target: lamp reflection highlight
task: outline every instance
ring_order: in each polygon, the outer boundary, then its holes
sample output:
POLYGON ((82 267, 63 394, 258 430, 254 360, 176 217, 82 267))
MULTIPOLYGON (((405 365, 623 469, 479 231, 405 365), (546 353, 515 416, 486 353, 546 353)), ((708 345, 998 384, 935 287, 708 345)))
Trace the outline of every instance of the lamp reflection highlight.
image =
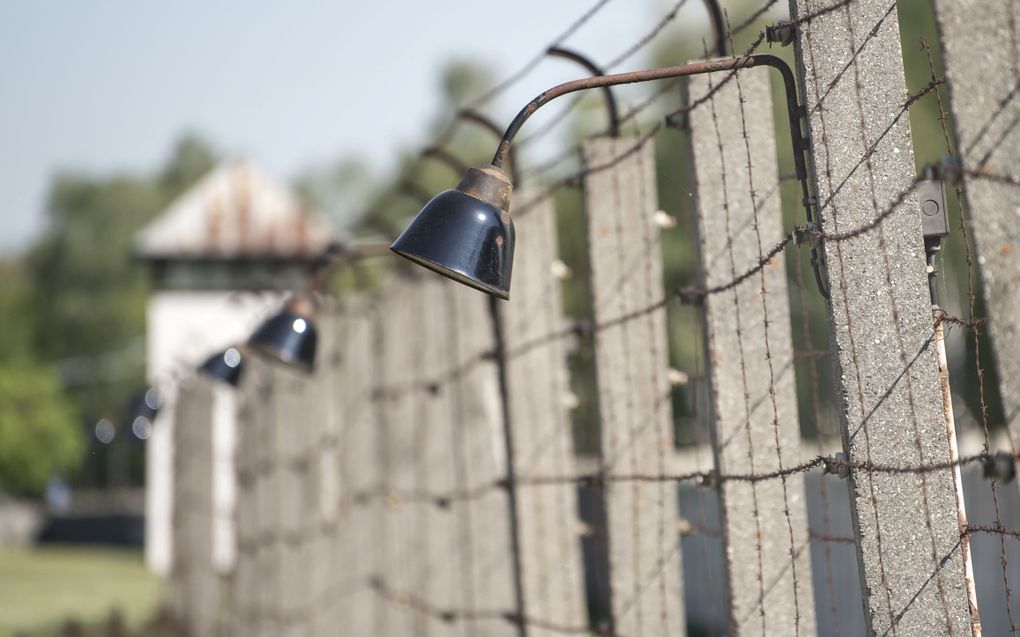
POLYGON ((210 357, 199 367, 199 371, 213 379, 227 384, 233 387, 238 387, 244 368, 242 355, 239 349, 235 347, 230 347, 225 350, 217 353, 210 357))

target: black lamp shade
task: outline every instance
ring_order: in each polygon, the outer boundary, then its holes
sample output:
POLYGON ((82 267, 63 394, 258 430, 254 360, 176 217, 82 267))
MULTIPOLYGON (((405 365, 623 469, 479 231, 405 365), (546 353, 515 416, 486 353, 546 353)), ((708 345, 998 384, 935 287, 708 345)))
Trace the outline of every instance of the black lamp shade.
POLYGON ((434 197, 413 220, 391 247, 394 252, 419 264, 471 287, 508 300, 511 279, 515 234, 513 223, 509 216, 497 208, 459 190, 447 190, 434 197))
POLYGON ((214 379, 236 387, 240 380, 243 370, 243 357, 238 349, 231 347, 208 358, 198 369, 214 379))
POLYGON ((250 337, 248 344, 253 350, 285 364, 309 372, 313 371, 314 367, 317 339, 317 333, 313 322, 309 317, 284 309, 261 324, 250 337))
POLYGON ((394 252, 423 266, 471 287, 503 299, 509 298, 515 239, 515 232, 509 209, 512 184, 500 168, 492 165, 470 168, 456 189, 445 191, 432 198, 391 246, 394 252))

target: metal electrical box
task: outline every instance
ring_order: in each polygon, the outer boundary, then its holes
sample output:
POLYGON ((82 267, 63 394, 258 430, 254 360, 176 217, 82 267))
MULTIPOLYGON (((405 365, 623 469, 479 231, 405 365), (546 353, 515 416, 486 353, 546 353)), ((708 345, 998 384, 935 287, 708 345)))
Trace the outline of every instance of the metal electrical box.
POLYGON ((941 180, 923 180, 918 183, 917 191, 919 206, 921 213, 923 234, 925 238, 940 238, 949 235, 949 223, 948 212, 941 180))

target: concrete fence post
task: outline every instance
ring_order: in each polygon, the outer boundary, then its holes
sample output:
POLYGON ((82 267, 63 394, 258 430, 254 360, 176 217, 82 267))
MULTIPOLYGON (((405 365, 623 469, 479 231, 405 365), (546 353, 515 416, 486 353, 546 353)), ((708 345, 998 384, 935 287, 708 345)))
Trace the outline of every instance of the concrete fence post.
POLYGON ((612 481, 614 475, 665 474, 673 453, 673 440, 665 307, 642 312, 664 298, 659 228, 655 221, 657 198, 653 146, 648 142, 638 149, 634 139, 595 139, 582 146, 584 165, 592 170, 584 178, 584 197, 588 231, 594 323, 602 326, 594 333, 601 432, 601 469, 606 479, 605 493, 613 630, 622 635, 685 634, 681 575, 677 485, 667 481, 612 481))
MULTIPOLYGON (((1002 175, 1016 175, 1017 149, 1020 145, 1020 102, 1016 95, 1020 90, 1020 52, 1017 48, 1017 25, 1020 15, 1015 3, 972 0, 936 0, 936 6, 952 109, 958 137, 957 154, 967 168, 1002 175)), ((1015 185, 964 176, 966 203, 969 211, 968 228, 976 240, 977 259, 989 314, 988 331, 992 338, 1006 420, 1014 445, 1020 444, 1020 395, 1016 380, 1020 375, 1020 213, 1020 189, 1015 185)))
MULTIPOLYGON (((550 198, 545 198, 514 219, 517 233, 526 239, 517 243, 512 299, 500 305, 506 353, 508 413, 514 447, 515 476, 520 483, 516 490, 519 526, 523 593, 528 615, 560 626, 579 627, 587 625, 578 520, 577 492, 574 484, 546 485, 527 485, 528 476, 567 476, 576 474, 572 442, 571 423, 565 402, 569 389, 565 339, 541 340, 563 330, 566 324, 562 309, 561 282, 556 269, 558 251, 554 209, 550 198)), ((528 628, 530 637, 553 637, 556 632, 537 626, 528 628)), ((515 192, 515 201, 530 202, 530 194, 515 192)))
MULTIPOLYGON (((837 384, 842 401, 842 428, 845 450, 854 462, 887 465, 916 465, 946 462, 950 459, 938 373, 919 213, 915 196, 907 196, 876 228, 845 240, 824 240, 823 249, 827 267, 823 277, 830 290, 830 326, 837 384)), ((896 3, 873 0, 860 0, 812 17, 797 28, 796 55, 810 138, 810 163, 822 230, 831 233, 846 232, 867 225, 911 189, 915 175, 896 3)), ((851 511, 858 547, 866 617, 873 635, 968 634, 971 630, 952 471, 899 476, 856 468, 850 474, 851 511)), ((831 5, 821 0, 790 0, 794 20, 831 5)))
POLYGON ((168 599, 175 613, 196 637, 212 636, 217 632, 222 600, 220 581, 213 559, 214 504, 213 499, 213 388, 207 379, 192 377, 180 384, 173 433, 173 465, 177 478, 173 486, 172 540, 175 547, 169 578, 168 599))
MULTIPOLYGON (((712 400, 711 428, 717 471, 726 474, 774 472, 800 463, 800 439, 788 292, 782 253, 760 272, 731 290, 704 298, 707 357, 712 400)), ((690 115, 697 193, 700 264, 705 288, 724 284, 757 264, 783 236, 783 228, 768 68, 741 72, 690 115)), ((809 635, 816 632, 803 475, 757 483, 725 482, 720 486, 727 585, 730 596, 730 626, 734 635, 762 634, 809 635)), ((692 77, 689 87, 694 95, 708 94, 724 75, 692 77)))

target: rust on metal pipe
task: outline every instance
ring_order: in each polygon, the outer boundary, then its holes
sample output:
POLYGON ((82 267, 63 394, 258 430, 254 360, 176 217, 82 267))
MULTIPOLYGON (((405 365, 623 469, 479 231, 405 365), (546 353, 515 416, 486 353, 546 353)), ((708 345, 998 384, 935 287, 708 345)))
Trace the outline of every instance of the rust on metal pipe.
MULTIPOLYGON (((499 140, 502 136, 503 130, 489 118, 474 110, 465 108, 458 113, 458 118, 477 124, 489 131, 499 140)), ((510 149, 508 158, 510 163, 509 175, 514 183, 520 186, 521 179, 518 169, 518 164, 513 149, 510 149)))
POLYGON ((940 389, 942 394, 945 424, 949 450, 949 460, 953 465, 954 494, 956 499, 958 523, 960 531, 960 547, 964 565, 964 578, 970 612, 972 637, 981 637, 982 633, 970 542, 969 525, 964 498, 963 483, 959 461, 959 455, 946 349, 944 338, 943 313, 936 305, 933 315, 935 325, 934 338, 938 362, 940 389))
POLYGON ((505 131, 491 163, 497 167, 502 167, 513 139, 527 120, 542 106, 561 96, 583 90, 724 71, 730 71, 761 66, 769 66, 779 71, 783 79, 793 147, 796 174, 802 185, 804 201, 808 221, 813 222, 812 202, 806 182, 807 173, 804 152, 806 148, 800 121, 802 110, 798 103, 794 76, 789 66, 780 58, 770 55, 747 56, 696 62, 683 65, 578 79, 558 85, 540 94, 520 111, 505 131))
MULTIPOLYGON (((574 51, 555 46, 551 46, 546 52, 549 55, 573 61, 588 70, 594 76, 605 76, 604 71, 588 58, 574 51)), ((611 137, 618 137, 620 132, 618 111, 616 99, 609 84, 602 87, 608 113, 609 123, 607 134, 611 137)))
MULTIPOLYGON (((559 97, 583 90, 725 71, 734 71, 762 66, 774 68, 779 72, 783 80, 796 175, 801 186, 803 206, 807 223, 813 225, 815 200, 808 181, 805 154, 807 149, 801 122, 805 109, 798 101, 795 78, 787 62, 775 56, 764 54, 701 61, 681 65, 616 74, 595 76, 566 82, 551 88, 537 96, 520 111, 505 131, 491 162, 496 168, 501 168, 510 150, 513 139, 527 120, 542 106, 559 97)), ((813 268, 818 289, 825 298, 830 297, 821 273, 818 249, 814 245, 811 250, 813 268)))

